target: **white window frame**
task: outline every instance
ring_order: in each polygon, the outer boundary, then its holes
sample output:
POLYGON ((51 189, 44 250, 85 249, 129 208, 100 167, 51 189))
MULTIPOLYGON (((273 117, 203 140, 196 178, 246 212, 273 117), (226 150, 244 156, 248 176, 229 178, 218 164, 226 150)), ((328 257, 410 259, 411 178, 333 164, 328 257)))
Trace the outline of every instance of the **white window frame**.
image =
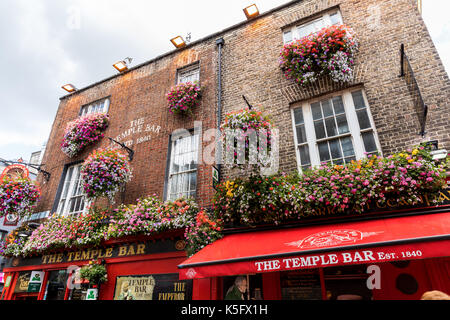
MULTIPOLYGON (((198 172, 200 145, 200 136, 197 132, 188 136, 181 136, 173 138, 170 145, 170 160, 168 164, 168 176, 166 194, 166 200, 171 200, 173 201, 179 198, 185 194, 189 194, 194 192, 194 200, 197 196, 198 176, 198 172), (193 150, 182 152, 186 154, 190 152, 194 152, 194 158, 196 158, 196 168, 177 172, 172 172, 172 165, 173 165, 176 153, 175 146, 175 142, 181 139, 185 139, 188 138, 192 139, 197 143, 196 150, 193 150), (172 185, 174 181, 175 176, 180 176, 184 175, 189 177, 191 173, 196 173, 196 182, 194 188, 195 189, 191 189, 191 184, 189 180, 187 184, 188 188, 187 190, 181 190, 176 193, 171 192, 172 185), (175 194, 173 198, 172 196, 175 194)), ((191 147, 192 145, 192 140, 191 141, 191 147)), ((189 196, 185 196, 186 198, 189 196)))
POLYGON ((195 83, 193 82, 200 82, 200 67, 198 63, 191 66, 181 69, 180 68, 177 72, 177 84, 189 82, 195 83), (195 78, 192 81, 191 78, 195 78))
MULTIPOLYGON (((323 22, 323 27, 328 27, 333 25, 331 20, 331 16, 337 13, 339 22, 334 24, 342 24, 343 22, 342 16, 339 9, 335 9, 326 13, 321 16, 309 21, 294 26, 287 29, 283 30, 283 43, 286 44, 299 39, 303 37, 300 36, 299 29, 307 26, 322 20, 323 22), (291 36, 291 40, 288 40, 288 34, 292 35, 291 36)), ((317 32, 321 29, 314 31, 317 32)))
POLYGON ((65 173, 64 178, 62 191, 58 200, 57 214, 61 216, 74 216, 82 214, 87 212, 87 208, 89 207, 89 203, 83 193, 75 195, 73 195, 74 191, 74 188, 82 188, 82 180, 80 174, 82 163, 79 163, 68 167, 65 173), (70 204, 71 200, 82 196, 82 201, 84 202, 83 209, 71 212, 69 212, 70 208, 70 204), (69 170, 73 170, 69 180, 68 182, 69 174, 69 170))
POLYGON ((366 94, 363 88, 351 88, 353 89, 338 92, 296 104, 291 107, 291 116, 295 148, 296 152, 297 166, 300 173, 302 172, 301 160, 299 146, 304 145, 308 145, 311 167, 317 167, 321 165, 318 143, 346 137, 351 137, 356 160, 366 157, 366 153, 362 134, 366 132, 373 132, 375 143, 377 147, 378 154, 382 156, 382 151, 377 132, 368 102, 366 94), (328 137, 321 139, 316 139, 316 134, 314 126, 314 121, 312 116, 311 105, 324 100, 333 98, 341 95, 344 106, 345 114, 347 118, 347 123, 349 127, 349 133, 341 134, 332 137, 328 137), (352 93, 361 90, 370 123, 370 128, 361 130, 353 100, 352 93), (294 115, 294 110, 302 107, 306 136, 306 143, 298 143, 297 130, 294 115))
POLYGON ((94 102, 87 105, 82 106, 79 113, 79 116, 84 116, 93 113, 108 113, 110 104, 110 100, 109 98, 105 98, 105 99, 98 100, 94 102))

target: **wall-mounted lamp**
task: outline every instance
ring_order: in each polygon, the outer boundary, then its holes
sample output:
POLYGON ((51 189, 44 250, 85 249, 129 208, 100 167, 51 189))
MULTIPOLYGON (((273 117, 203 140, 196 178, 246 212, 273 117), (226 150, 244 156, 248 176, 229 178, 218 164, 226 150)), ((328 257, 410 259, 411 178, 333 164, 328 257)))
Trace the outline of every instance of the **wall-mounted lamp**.
POLYGON ((63 85, 62 88, 63 89, 70 93, 71 93, 77 90, 77 88, 71 84, 65 84, 67 85, 63 85))
POLYGON ((128 57, 123 60, 115 63, 114 65, 113 63, 113 67, 117 70, 122 73, 123 72, 128 70, 128 63, 130 63, 132 62, 132 58, 131 58, 128 57), (127 64, 126 60, 125 62, 126 59, 128 62, 127 64))
POLYGON ((177 48, 181 48, 185 46, 186 46, 186 42, 184 40, 181 36, 176 36, 178 37, 173 38, 170 40, 175 47, 177 48))
POLYGON ((253 4, 243 9, 244 12, 247 18, 247 19, 251 19, 257 17, 259 15, 259 11, 256 5, 257 4, 253 4))

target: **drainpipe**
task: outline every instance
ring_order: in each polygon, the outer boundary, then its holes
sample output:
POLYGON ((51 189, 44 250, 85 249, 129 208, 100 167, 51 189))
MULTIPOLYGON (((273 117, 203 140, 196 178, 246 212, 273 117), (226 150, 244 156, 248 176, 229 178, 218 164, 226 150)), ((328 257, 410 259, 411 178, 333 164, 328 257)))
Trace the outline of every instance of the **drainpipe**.
MULTIPOLYGON (((225 39, 221 38, 216 40, 216 44, 218 48, 218 70, 217 87, 218 92, 217 111, 217 129, 220 130, 220 126, 222 121, 222 116, 221 118, 222 112, 222 49, 224 44, 224 40, 225 39)), ((221 179, 221 160, 222 154, 220 146, 219 148, 220 139, 217 139, 216 156, 216 162, 217 168, 219 175, 219 184, 221 179)))

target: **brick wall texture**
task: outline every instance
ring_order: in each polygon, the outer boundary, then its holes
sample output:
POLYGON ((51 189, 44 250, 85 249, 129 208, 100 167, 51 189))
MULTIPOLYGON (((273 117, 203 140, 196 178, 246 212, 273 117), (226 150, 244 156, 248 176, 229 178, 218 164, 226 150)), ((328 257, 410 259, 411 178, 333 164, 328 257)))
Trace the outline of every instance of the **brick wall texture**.
MULTIPOLYGON (((450 149, 450 107, 450 81, 414 1, 408 0, 306 0, 292 2, 246 23, 242 23, 149 62, 129 72, 110 79, 62 99, 56 115, 44 157, 45 169, 52 174, 48 183, 39 178, 44 193, 38 211, 52 210, 64 166, 75 161, 82 161, 93 149, 110 145, 106 138, 72 159, 67 158, 59 148, 66 124, 77 117, 81 106, 96 100, 110 96, 111 105, 109 111, 111 124, 106 133, 105 137, 116 137, 130 128, 131 121, 144 118, 146 124, 161 126, 159 134, 151 133, 151 141, 131 146, 137 152, 132 163, 134 177, 117 199, 119 203, 133 203, 137 198, 155 193, 162 198, 165 185, 165 176, 170 134, 177 128, 193 129, 195 121, 201 121, 203 130, 216 127, 217 96, 222 95, 222 116, 226 113, 244 108, 243 94, 253 105, 258 106, 271 116, 280 132, 280 171, 291 172, 296 170, 297 166, 290 108, 296 103, 355 86, 362 86, 366 94, 384 156, 424 141, 438 140, 442 148, 450 149), (344 85, 335 83, 326 78, 307 88, 302 88, 292 81, 285 79, 278 63, 280 50, 283 46, 282 32, 284 28, 311 18, 324 10, 339 7, 344 23, 353 28, 360 44, 360 51, 357 56, 354 82, 344 85), (201 106, 197 108, 192 116, 184 117, 174 116, 168 112, 165 94, 175 83, 176 69, 199 61, 201 83, 205 88, 201 106), (419 135, 420 127, 418 115, 404 78, 399 77, 400 69, 400 46, 403 42, 425 102, 429 107, 425 138, 419 135), (217 91, 218 61, 218 51, 215 42, 221 36, 224 40, 222 63, 222 93, 217 91)), ((209 205, 213 193, 210 166, 202 164, 198 172, 198 200, 201 205, 209 205)), ((132 135, 135 142, 137 138, 146 134, 132 135)), ((222 176, 226 176, 230 173, 225 169, 222 176)))

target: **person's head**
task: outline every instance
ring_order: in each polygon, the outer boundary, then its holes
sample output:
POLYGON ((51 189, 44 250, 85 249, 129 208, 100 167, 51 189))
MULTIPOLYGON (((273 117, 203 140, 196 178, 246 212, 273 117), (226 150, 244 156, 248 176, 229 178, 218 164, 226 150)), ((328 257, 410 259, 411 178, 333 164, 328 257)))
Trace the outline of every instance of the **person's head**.
POLYGON ((434 290, 435 291, 430 291, 426 292, 422 295, 421 300, 450 300, 450 296, 440 291, 434 290))
POLYGON ((246 278, 242 276, 237 276, 235 280, 235 285, 241 293, 244 293, 246 291, 247 287, 247 282, 246 278))

